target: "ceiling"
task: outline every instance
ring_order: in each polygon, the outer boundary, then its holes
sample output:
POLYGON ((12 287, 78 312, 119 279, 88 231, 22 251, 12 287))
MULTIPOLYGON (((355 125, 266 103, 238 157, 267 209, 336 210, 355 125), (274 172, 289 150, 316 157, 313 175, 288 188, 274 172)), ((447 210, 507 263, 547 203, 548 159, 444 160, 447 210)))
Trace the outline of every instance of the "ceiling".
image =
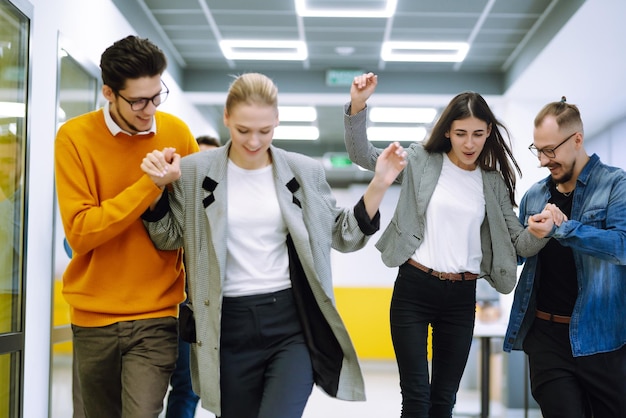
MULTIPOLYGON (((478 91, 486 97, 500 97, 584 2, 584 0, 397 0, 396 12, 390 17, 357 18, 335 17, 304 17, 296 15, 296 0, 113 0, 140 36, 151 38, 167 53, 169 62, 168 69, 188 97, 219 133, 222 141, 229 139, 221 120, 226 93, 232 76, 251 71, 263 72, 272 78, 279 87, 279 105, 313 105, 317 108, 320 137, 318 141, 280 141, 279 146, 314 156, 344 151, 342 106, 349 98, 349 88, 340 77, 331 78, 335 85, 329 85, 329 76, 349 74, 333 70, 372 71, 379 75, 379 87, 375 96, 376 104, 397 106, 426 105, 441 109, 456 93, 467 90, 478 91), (431 41, 468 42, 469 50, 464 62, 383 62, 380 56, 383 41, 431 41), (309 56, 303 61, 227 60, 218 45, 221 40, 304 40, 309 56)), ((324 7, 339 7, 350 10, 368 7, 382 9, 387 0, 306 0, 302 3, 314 10, 324 7)))

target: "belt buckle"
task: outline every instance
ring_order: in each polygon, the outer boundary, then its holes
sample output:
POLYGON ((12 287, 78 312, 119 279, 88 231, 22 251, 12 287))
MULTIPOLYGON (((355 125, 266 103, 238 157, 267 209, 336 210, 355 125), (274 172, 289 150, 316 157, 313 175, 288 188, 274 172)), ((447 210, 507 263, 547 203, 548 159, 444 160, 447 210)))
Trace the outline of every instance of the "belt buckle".
POLYGON ((438 272, 437 276, 439 279, 439 280, 443 281, 447 280, 447 279, 443 277, 444 272, 443 274, 443 272, 438 272))

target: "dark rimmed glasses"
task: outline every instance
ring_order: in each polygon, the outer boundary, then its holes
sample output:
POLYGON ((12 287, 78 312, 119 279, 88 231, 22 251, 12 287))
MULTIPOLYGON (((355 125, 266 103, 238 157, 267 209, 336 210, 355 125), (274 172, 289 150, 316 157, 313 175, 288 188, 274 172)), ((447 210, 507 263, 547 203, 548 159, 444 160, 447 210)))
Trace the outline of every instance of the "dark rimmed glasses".
POLYGON ((536 148, 534 144, 529 145, 528 149, 530 150, 532 154, 539 158, 541 154, 544 154, 547 158, 551 159, 556 157, 555 151, 562 145, 574 136, 578 132, 574 132, 560 143, 556 146, 552 148, 544 148, 540 149, 536 148))
POLYGON ((169 89, 161 79, 161 82, 165 89, 165 90, 150 98, 141 98, 134 100, 129 100, 124 97, 118 92, 116 92, 116 95, 121 98, 128 103, 133 111, 139 111, 144 110, 151 101, 156 108, 167 99, 169 93, 169 89))

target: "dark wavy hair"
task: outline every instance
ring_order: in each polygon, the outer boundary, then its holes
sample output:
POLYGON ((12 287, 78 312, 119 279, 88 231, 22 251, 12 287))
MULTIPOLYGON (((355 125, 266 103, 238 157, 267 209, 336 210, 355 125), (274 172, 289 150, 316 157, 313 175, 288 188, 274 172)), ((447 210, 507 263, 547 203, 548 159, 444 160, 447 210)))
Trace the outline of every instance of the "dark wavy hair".
POLYGON ((104 84, 109 86, 115 92, 119 92, 125 88, 126 80, 144 77, 151 77, 163 74, 167 66, 167 60, 163 51, 149 40, 130 35, 116 42, 105 50, 101 56, 101 60, 100 64, 102 80, 104 84))
POLYGON ((450 131, 453 121, 474 117, 487 123, 491 128, 491 132, 486 141, 483 149, 477 160, 479 167, 486 171, 499 171, 503 178, 507 187, 512 205, 517 206, 515 200, 515 189, 516 179, 514 169, 521 177, 522 172, 511 151, 509 131, 495 116, 483 97, 479 94, 474 92, 463 92, 454 97, 444 110, 434 126, 429 137, 423 147, 429 152, 446 153, 450 151, 452 147, 450 139, 445 134, 450 131), (501 133, 506 133, 507 139, 501 133))

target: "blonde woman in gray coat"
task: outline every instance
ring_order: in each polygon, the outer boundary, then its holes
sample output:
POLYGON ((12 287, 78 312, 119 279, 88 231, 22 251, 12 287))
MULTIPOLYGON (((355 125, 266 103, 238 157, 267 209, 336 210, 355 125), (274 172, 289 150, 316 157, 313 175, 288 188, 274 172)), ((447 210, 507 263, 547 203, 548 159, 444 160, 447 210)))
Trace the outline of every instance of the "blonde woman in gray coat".
POLYGON ((191 304, 195 321, 195 336, 192 342, 191 370, 194 390, 201 398, 202 406, 222 418, 296 418, 301 416, 315 382, 331 396, 348 400, 365 400, 363 382, 354 347, 334 304, 330 259, 331 248, 344 252, 359 250, 379 227, 379 205, 386 190, 404 167, 406 153, 397 142, 383 150, 376 166, 375 175, 360 201, 352 208, 337 208, 321 164, 311 158, 279 149, 272 145, 273 132, 279 121, 276 86, 267 76, 250 72, 236 78, 229 88, 223 120, 232 138, 225 146, 180 159, 171 148, 147 154, 142 164, 143 170, 162 186, 181 176, 143 218, 151 237, 158 249, 169 250, 184 247, 191 304))
MULTIPOLYGON (((453 98, 435 124, 427 142, 412 144, 407 150, 407 167, 396 180, 402 183, 397 208, 390 223, 375 246, 381 251, 383 262, 390 267, 398 267, 390 309, 391 335, 399 368, 403 418, 450 418, 459 385, 467 360, 473 336, 476 300, 476 279, 484 278, 499 292, 509 294, 516 284, 517 254, 525 257, 536 254, 548 240, 544 238, 552 229, 553 217, 551 210, 560 213, 555 207, 536 215, 536 227, 524 229, 514 211, 515 173, 516 163, 500 130, 505 131, 481 96, 473 92, 464 92, 453 98), (427 362, 428 326, 432 325, 432 377, 427 362)), ((351 88, 351 102, 346 106, 344 117, 346 147, 353 162, 367 169, 373 169, 381 152, 366 139, 366 103, 376 87, 378 80, 376 75, 369 73, 356 78, 351 88)))

